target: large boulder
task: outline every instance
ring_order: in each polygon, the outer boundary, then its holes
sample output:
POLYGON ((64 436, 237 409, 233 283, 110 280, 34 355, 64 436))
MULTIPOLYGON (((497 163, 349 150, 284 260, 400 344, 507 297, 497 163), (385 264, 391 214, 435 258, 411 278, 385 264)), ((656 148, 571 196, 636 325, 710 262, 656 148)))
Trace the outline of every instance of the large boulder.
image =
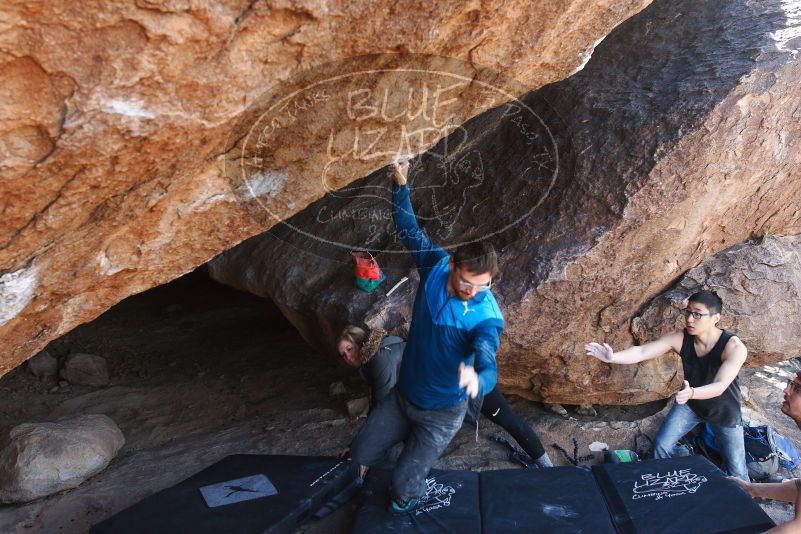
MULTIPOLYGON (((410 177, 412 200, 422 226, 436 241, 449 248, 463 241, 489 238, 500 251, 502 278, 494 288, 507 322, 498 356, 501 386, 535 399, 571 404, 645 402, 672 395, 681 385, 676 356, 659 358, 637 366, 608 366, 583 355, 586 341, 606 341, 618 350, 635 342, 629 323, 642 307, 687 271, 713 254, 765 232, 801 234, 801 180, 796 179, 801 158, 801 62, 797 61, 799 20, 780 3, 705 2, 657 1, 615 29, 597 48, 584 70, 471 120, 461 130, 413 161, 410 177), (540 123, 524 118, 525 110, 540 123)), ((417 280, 408 255, 393 237, 387 172, 375 172, 346 189, 332 192, 266 234, 249 240, 209 263, 215 279, 273 299, 309 342, 332 351, 335 334, 344 323, 353 322, 387 330, 407 322, 417 280), (382 289, 368 295, 353 288, 348 248, 372 249, 389 276, 382 289), (412 279, 387 298, 386 292, 405 276, 412 279)))
MULTIPOLYGON (((231 183, 225 167, 239 158, 243 131, 258 123, 275 96, 292 96, 293 83, 320 68, 327 77, 359 68, 372 73, 362 90, 391 85, 404 56, 416 53, 458 61, 466 89, 452 99, 454 127, 498 102, 480 95, 481 84, 499 74, 520 81, 523 91, 564 78, 582 66, 598 41, 619 23, 643 8, 650 0, 605 0, 553 2, 546 0, 492 0, 478 4, 449 0, 432 6, 410 2, 255 2, 251 0, 138 1, 123 3, 99 0, 88 5, 72 2, 3 2, 0 6, 0 162, 2 207, 0 221, 0 337, 5 341, 0 363, 0 376, 21 363, 54 338, 95 317, 125 297, 177 278, 228 248, 274 224, 272 219, 253 218, 247 204, 266 202, 278 218, 288 217, 324 194, 326 185, 305 172, 327 154, 321 135, 339 127, 351 137, 356 123, 342 108, 309 109, 303 124, 265 143, 271 153, 254 155, 266 162, 250 172, 262 179, 249 197, 231 183)), ((338 188, 386 164, 393 157, 385 152, 369 158, 353 157, 339 163, 333 184, 338 188)), ((420 151, 435 143, 440 133, 428 129, 413 148, 420 151)), ((288 101, 283 118, 294 120, 303 101, 288 101)), ((397 115, 398 127, 416 118, 397 115)))
POLYGON ((11 429, 9 435, 0 452, 0 503, 22 503, 74 487, 103 470, 116 455, 125 442, 124 436, 114 422, 106 416, 97 414, 80 416, 55 422, 21 424, 11 429))
POLYGON ((679 312, 686 304, 687 298, 693 293, 702 289, 715 290, 724 302, 724 308, 720 326, 736 333, 744 342, 749 351, 748 366, 759 366, 801 355, 801 339, 798 334, 801 330, 801 236, 775 236, 741 244, 717 253, 686 273, 672 288, 652 300, 632 322, 632 330, 638 341, 642 343, 683 327, 685 322, 679 312))

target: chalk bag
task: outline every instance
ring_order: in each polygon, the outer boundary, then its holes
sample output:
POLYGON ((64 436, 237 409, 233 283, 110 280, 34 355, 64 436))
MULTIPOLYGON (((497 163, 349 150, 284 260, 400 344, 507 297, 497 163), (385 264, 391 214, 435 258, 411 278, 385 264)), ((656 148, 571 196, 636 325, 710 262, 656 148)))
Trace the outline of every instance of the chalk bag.
POLYGON ((354 264, 355 285, 366 292, 372 292, 385 280, 385 276, 374 257, 369 252, 357 251, 351 253, 354 264))

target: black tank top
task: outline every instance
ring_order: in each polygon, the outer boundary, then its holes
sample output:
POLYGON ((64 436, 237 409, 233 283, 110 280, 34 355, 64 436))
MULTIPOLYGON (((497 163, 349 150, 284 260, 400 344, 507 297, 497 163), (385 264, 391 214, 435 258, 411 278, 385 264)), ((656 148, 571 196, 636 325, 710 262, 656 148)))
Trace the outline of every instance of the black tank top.
MULTIPOLYGON (((726 344, 734 334, 724 330, 711 351, 705 357, 698 357, 694 348, 694 337, 685 331, 680 355, 682 360, 685 380, 693 387, 700 387, 712 383, 722 363, 721 357, 726 344)), ((712 424, 730 427, 741 425, 741 393, 737 376, 722 394, 715 398, 699 400, 689 400, 688 404, 699 417, 712 424)))

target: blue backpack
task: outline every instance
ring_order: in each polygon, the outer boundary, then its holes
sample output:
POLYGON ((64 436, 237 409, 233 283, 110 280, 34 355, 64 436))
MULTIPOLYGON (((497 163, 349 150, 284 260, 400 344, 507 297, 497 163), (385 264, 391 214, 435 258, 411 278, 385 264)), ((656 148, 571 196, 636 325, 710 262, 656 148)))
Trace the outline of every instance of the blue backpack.
POLYGON ((789 439, 774 431, 774 440, 779 458, 780 464, 787 469, 794 469, 801 461, 798 451, 789 439))

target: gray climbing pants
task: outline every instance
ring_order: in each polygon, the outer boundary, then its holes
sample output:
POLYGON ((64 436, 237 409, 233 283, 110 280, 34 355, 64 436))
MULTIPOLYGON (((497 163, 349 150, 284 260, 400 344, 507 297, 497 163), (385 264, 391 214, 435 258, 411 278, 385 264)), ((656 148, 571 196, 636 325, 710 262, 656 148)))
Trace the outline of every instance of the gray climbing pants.
POLYGON ((444 451, 461 426, 467 409, 467 402, 464 401, 452 407, 432 410, 422 409, 408 402, 395 387, 371 412, 351 446, 351 456, 356 463, 370 467, 375 467, 382 463, 388 450, 398 443, 403 442, 404 446, 393 473, 393 497, 402 501, 423 496, 426 488, 425 481, 428 472, 444 451))

